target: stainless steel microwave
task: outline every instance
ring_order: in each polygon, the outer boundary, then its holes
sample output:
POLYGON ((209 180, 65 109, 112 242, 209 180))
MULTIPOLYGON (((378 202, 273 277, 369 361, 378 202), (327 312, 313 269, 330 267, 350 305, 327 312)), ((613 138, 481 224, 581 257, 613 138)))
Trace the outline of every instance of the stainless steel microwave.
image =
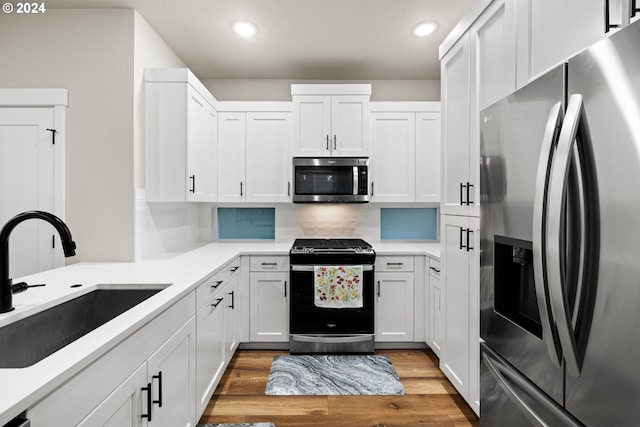
POLYGON ((352 203, 364 203, 369 202, 370 196, 368 191, 369 163, 369 158, 340 158, 334 157, 312 158, 294 157, 293 162, 293 178, 294 188, 292 200, 295 203, 315 203, 319 202, 352 203))

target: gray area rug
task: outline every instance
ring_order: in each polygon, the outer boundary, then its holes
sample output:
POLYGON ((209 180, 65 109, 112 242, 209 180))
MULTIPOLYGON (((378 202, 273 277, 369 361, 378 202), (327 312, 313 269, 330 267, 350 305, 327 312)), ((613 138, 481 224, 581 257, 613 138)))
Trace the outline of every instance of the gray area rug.
POLYGON ((198 424, 197 427, 274 427, 276 426, 272 423, 225 423, 221 424, 198 424))
POLYGON ((389 358, 385 356, 365 355, 293 355, 288 356, 276 356, 273 360, 265 391, 266 395, 405 395, 405 390, 389 358))

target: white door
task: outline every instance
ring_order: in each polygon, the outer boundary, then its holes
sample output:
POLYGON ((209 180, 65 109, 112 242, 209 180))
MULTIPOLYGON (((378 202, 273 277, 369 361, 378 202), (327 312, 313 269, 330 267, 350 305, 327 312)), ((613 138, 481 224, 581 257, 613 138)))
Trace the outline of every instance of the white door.
MULTIPOLYGON (((471 152, 470 133, 470 122, 472 67, 469 34, 461 38, 443 59, 441 64, 442 100, 442 143, 442 203, 441 210, 442 214, 463 215, 469 215, 469 208, 467 196, 468 184, 477 185, 470 175, 470 160, 477 154, 471 152)), ((471 196, 473 188, 468 192, 471 196)))
POLYGON ((294 118, 293 147, 293 156, 331 156, 330 136, 331 130, 331 96, 296 96, 293 100, 294 118))
POLYGON ((218 118, 218 202, 239 202, 244 201, 246 192, 245 171, 245 152, 246 130, 246 113, 240 112, 219 112, 218 118))
MULTIPOLYGON (((0 108, 0 201, 0 226, 18 213, 29 210, 42 210, 55 214, 55 150, 60 149, 53 144, 53 133, 50 129, 55 129, 55 108, 0 108)), ((54 250, 54 235, 56 245, 60 247, 58 236, 53 228, 45 222, 36 220, 23 223, 17 226, 11 234, 10 243, 10 277, 15 278, 63 265, 61 250, 54 250)))
POLYGON ((441 166, 441 124, 439 112, 416 113, 415 163, 416 187, 415 201, 419 202, 440 203, 440 186, 441 180, 440 176, 441 166))
POLYGON ((375 321, 376 341, 383 342, 412 342, 414 338, 414 329, 413 325, 414 315, 413 311, 414 297, 414 272, 376 272, 376 312, 375 321))
POLYGON ((247 133, 246 138, 246 175, 247 187, 246 202, 290 202, 291 162, 290 150, 291 136, 291 113, 285 112, 249 112, 246 118, 247 133))
POLYGON ((331 133, 329 137, 329 143, 333 156, 369 156, 369 96, 357 95, 337 95, 331 97, 331 133))
POLYGON ((251 341, 284 342, 289 341, 289 321, 288 296, 287 281, 290 273, 280 272, 274 273, 250 273, 250 337, 251 341))
POLYGON ((415 198, 415 113, 380 112, 371 114, 371 129, 373 153, 371 173, 372 201, 379 202, 413 202, 415 198))

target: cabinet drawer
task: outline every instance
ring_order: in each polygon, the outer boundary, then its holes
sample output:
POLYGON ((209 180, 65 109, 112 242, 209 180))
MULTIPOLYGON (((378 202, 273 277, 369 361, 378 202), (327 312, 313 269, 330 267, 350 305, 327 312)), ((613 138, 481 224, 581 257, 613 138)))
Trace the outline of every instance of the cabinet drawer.
POLYGON ((196 288, 196 311, 203 307, 213 296, 225 286, 229 279, 229 271, 227 265, 208 278, 196 288))
POLYGON ((413 256, 379 256, 376 260, 376 271, 414 271, 414 260, 413 256))
POLYGON ((429 261, 429 270, 430 274, 436 277, 440 277, 440 261, 430 258, 429 261))
POLYGON ((250 271, 260 272, 261 271, 289 271, 289 257, 285 255, 279 256, 250 256, 250 271))

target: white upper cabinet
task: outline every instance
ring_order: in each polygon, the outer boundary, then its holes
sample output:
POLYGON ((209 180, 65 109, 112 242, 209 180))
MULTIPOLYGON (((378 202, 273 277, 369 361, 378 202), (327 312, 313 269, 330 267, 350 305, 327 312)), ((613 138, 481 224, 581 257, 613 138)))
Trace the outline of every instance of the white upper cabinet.
POLYGON ((223 202, 240 202, 244 201, 246 192, 245 169, 246 113, 240 112, 220 112, 218 126, 218 201, 223 202))
POLYGON ((289 202, 291 193, 291 169, 292 165, 290 153, 292 113, 288 112, 255 112, 247 113, 246 158, 246 179, 247 183, 246 202, 289 202))
POLYGON ((516 22, 515 13, 516 5, 514 1, 499 0, 494 2, 479 18, 470 29, 471 42, 476 71, 476 83, 478 112, 487 107, 511 93, 516 89, 516 22))
POLYGON ((466 32, 441 60, 442 112, 442 181, 442 198, 441 213, 457 215, 479 215, 479 175, 478 140, 472 135, 471 119, 475 103, 475 65, 472 61, 470 35, 466 32))
POLYGON ((440 203, 441 171, 441 115, 439 111, 440 107, 438 102, 437 112, 424 112, 416 113, 416 139, 415 156, 416 164, 415 168, 416 180, 416 187, 415 198, 417 202, 440 203))
MULTIPOLYGON (((291 157, 289 153, 291 140, 291 112, 256 111, 252 112, 219 112, 218 135, 219 147, 218 176, 219 202, 290 202, 291 157)), ((251 108, 251 104, 244 107, 251 108)))
POLYGON ((371 104, 370 124, 372 145, 371 162, 371 202, 417 202, 440 203, 440 127, 440 102, 376 102, 371 104))
POLYGON ((358 85, 292 85, 293 113, 293 156, 319 157, 338 156, 348 157, 369 156, 369 105, 371 90, 371 85, 366 84, 358 85))
POLYGON ((145 74, 146 150, 146 197, 148 201, 159 202, 169 202, 192 201, 215 202, 217 198, 216 189, 217 113, 214 107, 215 99, 188 69, 146 69, 145 74))
POLYGON ((415 200, 415 113, 408 113, 404 112, 394 113, 371 113, 371 130, 373 151, 371 159, 371 202, 411 202, 415 200))
MULTIPOLYGON (((528 0, 530 11, 530 44, 531 78, 534 78, 544 72, 605 37, 605 0, 528 0)), ((619 22, 619 14, 612 12, 611 21, 619 22)), ((610 0, 610 7, 614 8, 621 3, 617 0, 610 0)))

